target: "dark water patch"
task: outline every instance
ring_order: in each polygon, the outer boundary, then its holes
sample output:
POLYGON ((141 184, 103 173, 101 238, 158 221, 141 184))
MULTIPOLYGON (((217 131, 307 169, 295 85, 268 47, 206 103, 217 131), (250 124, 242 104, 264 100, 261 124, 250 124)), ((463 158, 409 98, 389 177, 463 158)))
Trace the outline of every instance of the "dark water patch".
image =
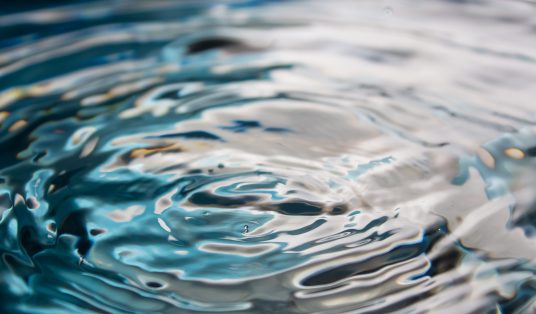
POLYGON ((189 44, 187 47, 187 53, 192 54, 203 52, 208 50, 215 49, 234 47, 238 47, 242 45, 239 41, 233 39, 227 38, 207 38, 189 44))

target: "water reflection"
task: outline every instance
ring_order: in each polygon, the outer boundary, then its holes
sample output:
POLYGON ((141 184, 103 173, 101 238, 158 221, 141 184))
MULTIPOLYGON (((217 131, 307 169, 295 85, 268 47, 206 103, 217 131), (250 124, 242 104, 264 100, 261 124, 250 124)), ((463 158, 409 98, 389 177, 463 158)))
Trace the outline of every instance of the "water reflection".
POLYGON ((526 1, 429 1, 420 3, 401 1, 219 1, 85 2, 62 7, 8 13, 0 18, 0 201, 2 310, 15 313, 106 312, 356 313, 415 312, 477 313, 497 311, 519 313, 535 310, 534 258, 536 140, 535 81, 534 4, 526 1))

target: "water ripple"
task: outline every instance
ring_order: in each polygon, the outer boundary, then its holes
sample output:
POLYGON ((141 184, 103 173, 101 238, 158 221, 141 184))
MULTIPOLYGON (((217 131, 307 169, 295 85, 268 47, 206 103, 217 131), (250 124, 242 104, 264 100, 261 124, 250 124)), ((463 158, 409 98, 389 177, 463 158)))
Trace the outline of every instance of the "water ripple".
POLYGON ((0 232, 0 271, 2 311, 13 313, 130 312, 331 313, 439 313, 530 312, 536 310, 535 252, 536 120, 534 82, 536 78, 535 5, 528 1, 361 1, 159 1, 92 1, 25 11, 13 4, 0 19, 0 232))

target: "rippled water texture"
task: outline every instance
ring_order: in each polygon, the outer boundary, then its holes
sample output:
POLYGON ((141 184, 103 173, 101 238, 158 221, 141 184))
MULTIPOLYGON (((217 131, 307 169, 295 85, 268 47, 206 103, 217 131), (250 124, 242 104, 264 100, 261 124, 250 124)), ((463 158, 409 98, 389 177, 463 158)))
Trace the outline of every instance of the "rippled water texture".
POLYGON ((536 5, 531 1, 359 0, 351 1, 120 1, 86 2, 59 7, 25 11, 7 6, 0 20, 0 290, 2 313, 205 313, 216 312, 243 313, 532 313, 536 312, 536 5))

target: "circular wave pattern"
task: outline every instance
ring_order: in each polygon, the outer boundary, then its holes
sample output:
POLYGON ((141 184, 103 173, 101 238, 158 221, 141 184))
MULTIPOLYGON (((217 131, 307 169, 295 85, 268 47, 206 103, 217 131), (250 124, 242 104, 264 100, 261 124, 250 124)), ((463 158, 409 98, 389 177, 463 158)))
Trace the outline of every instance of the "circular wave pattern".
POLYGON ((0 201, 2 308, 10 313, 131 312, 331 313, 440 312, 450 313, 527 312, 536 310, 535 256, 536 117, 535 102, 536 58, 534 4, 527 1, 430 1, 417 4, 409 1, 288 1, 184 1, 134 1, 90 2, 5 15, 0 18, 0 201))

